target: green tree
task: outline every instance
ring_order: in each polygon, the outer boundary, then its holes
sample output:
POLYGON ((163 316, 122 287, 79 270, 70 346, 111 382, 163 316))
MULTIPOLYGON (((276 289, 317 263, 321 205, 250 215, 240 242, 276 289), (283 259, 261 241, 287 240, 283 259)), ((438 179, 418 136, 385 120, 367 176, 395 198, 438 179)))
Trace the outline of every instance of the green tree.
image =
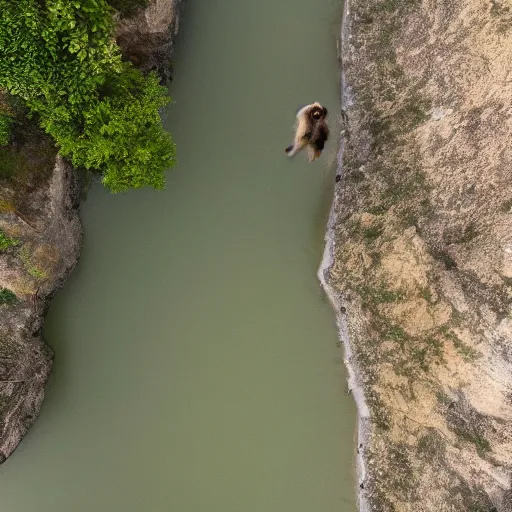
POLYGON ((175 151, 170 135, 162 129, 158 109, 167 104, 170 99, 166 94, 166 90, 159 85, 158 77, 153 74, 144 77, 127 63, 123 72, 107 81, 101 89, 104 93, 98 101, 92 104, 83 112, 84 124, 78 131, 71 124, 61 124, 54 130, 64 156, 70 156, 75 165, 102 171, 104 184, 113 192, 146 186, 151 186, 157 189, 163 188, 165 183, 164 170, 173 164, 175 151))
POLYGON ((75 165, 102 172, 104 184, 113 192, 146 186, 164 188, 164 170, 175 162, 175 147, 170 137, 163 129, 158 110, 170 101, 165 88, 160 86, 156 75, 145 77, 128 63, 122 62, 119 50, 113 39, 112 9, 105 0, 18 0, 0 0, 0 87, 23 99, 46 132, 54 138, 63 155, 70 158, 75 165))

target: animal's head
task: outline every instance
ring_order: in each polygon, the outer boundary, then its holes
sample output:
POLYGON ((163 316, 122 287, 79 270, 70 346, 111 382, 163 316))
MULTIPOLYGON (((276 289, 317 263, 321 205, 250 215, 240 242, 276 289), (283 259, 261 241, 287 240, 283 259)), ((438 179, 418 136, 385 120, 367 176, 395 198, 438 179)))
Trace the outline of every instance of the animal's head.
POLYGON ((315 103, 311 111, 311 117, 313 120, 318 121, 326 117, 328 112, 326 108, 317 103, 315 103))

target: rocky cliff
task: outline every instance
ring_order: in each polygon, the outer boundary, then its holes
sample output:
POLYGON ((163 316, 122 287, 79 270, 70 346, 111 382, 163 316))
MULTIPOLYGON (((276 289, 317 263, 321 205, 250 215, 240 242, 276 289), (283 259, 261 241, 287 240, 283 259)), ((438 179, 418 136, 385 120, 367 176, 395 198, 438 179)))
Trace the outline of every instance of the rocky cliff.
POLYGON ((343 100, 347 118, 328 236, 328 246, 322 276, 335 306, 351 372, 351 384, 360 409, 359 482, 360 502, 362 510, 411 512, 474 511, 512 511, 512 119, 512 5, 509 0, 368 0, 364 2, 347 1, 342 40, 343 100))
POLYGON ((78 191, 76 175, 67 163, 57 156, 54 168, 36 184, 19 191, 4 184, 0 191, 0 231, 12 241, 12 246, 0 253, 0 286, 4 291, 4 300, 0 300, 1 325, 0 330, 0 457, 2 461, 11 454, 36 418, 44 396, 44 385, 51 369, 52 354, 42 338, 43 317, 52 296, 62 285, 74 267, 78 259, 81 242, 81 227, 78 215, 78 191))
MULTIPOLYGON (((36 129, 29 127, 15 137, 17 142, 0 151, 0 462, 4 461, 14 450, 37 417, 44 397, 44 386, 51 369, 52 353, 42 338, 44 315, 53 296, 63 285, 78 261, 82 237, 78 208, 81 192, 77 172, 65 161, 57 155, 52 143, 36 129)), ((152 0, 146 9, 139 10, 133 18, 119 20, 117 36, 124 55, 145 71, 156 69, 166 81, 170 76, 170 61, 178 25, 180 0, 152 0)))
POLYGON ((136 15, 126 19, 121 19, 117 26, 116 39, 125 57, 130 60, 140 69, 145 72, 152 71, 157 71, 164 81, 171 80, 172 68, 171 56, 173 52, 176 37, 179 27, 180 11, 183 0, 153 0, 146 9, 141 9, 136 15))

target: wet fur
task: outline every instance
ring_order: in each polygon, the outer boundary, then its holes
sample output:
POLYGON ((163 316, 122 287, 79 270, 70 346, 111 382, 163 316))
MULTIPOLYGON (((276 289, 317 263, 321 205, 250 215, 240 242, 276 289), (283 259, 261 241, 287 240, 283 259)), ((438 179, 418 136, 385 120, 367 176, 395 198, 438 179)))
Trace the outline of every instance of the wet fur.
POLYGON ((301 108, 297 114, 296 132, 293 144, 286 148, 286 152, 290 158, 307 145, 308 149, 309 162, 312 162, 320 156, 329 135, 329 131, 326 120, 327 113, 327 109, 316 102, 301 108))

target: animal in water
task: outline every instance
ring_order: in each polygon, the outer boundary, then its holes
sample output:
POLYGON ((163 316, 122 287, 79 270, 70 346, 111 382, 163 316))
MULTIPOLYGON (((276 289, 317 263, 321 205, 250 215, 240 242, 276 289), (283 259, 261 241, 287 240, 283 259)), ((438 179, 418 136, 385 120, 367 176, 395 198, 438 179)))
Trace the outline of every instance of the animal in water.
POLYGON ((327 109, 317 102, 315 102, 300 109, 297 114, 297 121, 295 127, 295 134, 294 143, 284 149, 290 158, 306 146, 308 147, 309 162, 312 162, 319 157, 329 136, 329 130, 326 119, 327 115, 327 109))

